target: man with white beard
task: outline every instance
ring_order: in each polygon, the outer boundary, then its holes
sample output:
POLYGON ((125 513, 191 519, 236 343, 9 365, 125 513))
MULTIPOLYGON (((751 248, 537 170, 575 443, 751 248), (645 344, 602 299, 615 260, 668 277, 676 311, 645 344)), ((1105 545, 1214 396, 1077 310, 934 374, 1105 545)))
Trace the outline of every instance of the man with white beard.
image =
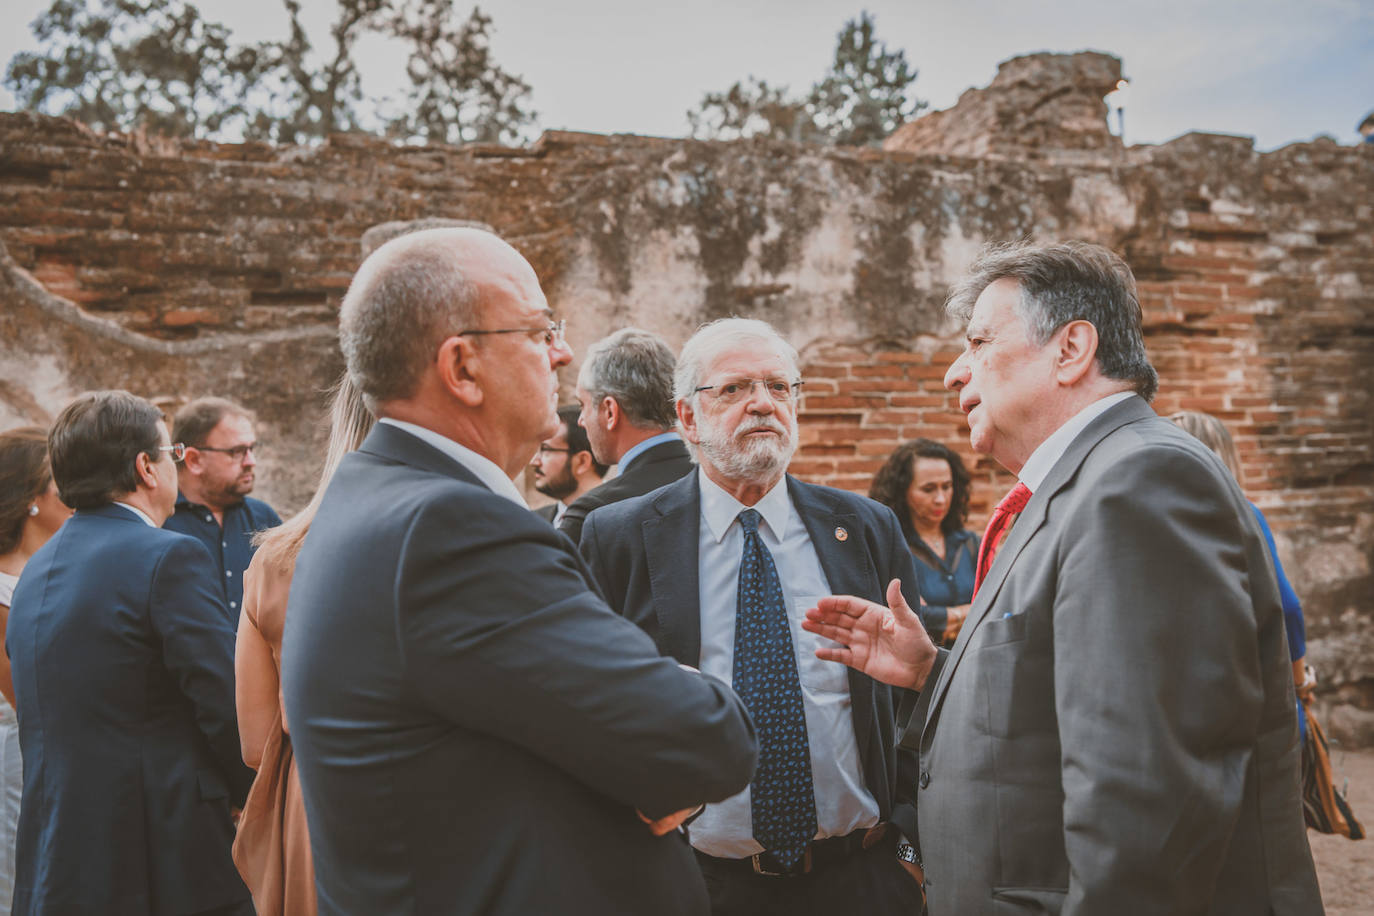
POLYGON ((908 602, 918 602, 911 556, 894 515, 885 507, 852 493, 801 483, 785 473, 797 446, 797 409, 801 384, 796 351, 765 322, 730 318, 705 325, 684 345, 674 375, 678 427, 700 465, 698 471, 651 493, 596 510, 589 515, 579 545, 609 605, 647 631, 665 655, 730 682, 753 716, 760 742, 759 768, 746 791, 705 809, 689 828, 716 915, 859 912, 908 916, 921 910, 921 889, 895 856, 904 825, 914 824, 915 760, 903 758, 900 779, 894 728, 895 693, 886 686, 815 658, 818 640, 799 626, 818 597, 852 588, 878 602, 901 580, 908 602))

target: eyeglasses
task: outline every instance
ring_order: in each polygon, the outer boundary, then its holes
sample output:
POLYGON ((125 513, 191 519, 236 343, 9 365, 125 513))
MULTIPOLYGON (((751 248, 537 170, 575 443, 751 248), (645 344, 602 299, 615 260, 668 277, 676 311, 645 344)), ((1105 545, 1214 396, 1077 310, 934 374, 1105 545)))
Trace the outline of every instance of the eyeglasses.
POLYGON ((570 448, 563 448, 553 447, 545 444, 541 444, 538 449, 538 453, 542 455, 550 453, 570 453, 574 450, 570 448))
POLYGON ((490 335, 515 333, 536 334, 543 335, 543 342, 547 347, 563 346, 567 343, 564 334, 566 326, 566 318, 551 322, 546 327, 528 328, 471 329, 458 332, 456 336, 490 335))
POLYGON ((214 452, 227 455, 235 462, 242 462, 250 452, 254 452, 258 448, 258 443, 254 442, 246 445, 242 445, 229 448, 224 448, 204 446, 191 446, 199 451, 214 452))
POLYGON ((183 443, 180 442, 168 445, 163 445, 158 447, 158 452, 171 452, 174 462, 180 462, 184 459, 187 446, 183 443))
POLYGON ((726 405, 734 404, 751 396, 756 385, 762 386, 774 401, 781 403, 789 403, 799 396, 803 381, 790 382, 780 378, 757 379, 751 378, 739 378, 726 381, 716 385, 702 386, 694 389, 694 393, 713 390, 715 399, 726 405))

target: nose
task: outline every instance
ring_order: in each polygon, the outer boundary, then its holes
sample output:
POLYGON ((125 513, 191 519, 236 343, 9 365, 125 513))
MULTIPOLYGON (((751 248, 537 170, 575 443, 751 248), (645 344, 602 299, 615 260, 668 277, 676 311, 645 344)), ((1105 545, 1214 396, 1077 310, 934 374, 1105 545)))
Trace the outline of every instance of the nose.
POLYGON ((968 381, 969 372, 965 360, 966 353, 961 353, 951 364, 944 377, 943 383, 946 388, 952 391, 959 391, 968 381))
POLYGON ((563 338, 558 338, 549 348, 550 360, 550 364, 553 369, 557 369, 570 364, 573 358, 573 351, 570 345, 563 338))
POLYGON ((246 451, 242 462, 242 466, 250 468, 256 466, 256 459, 252 448, 250 448, 246 451))
POLYGON ((750 389, 746 403, 750 413, 768 414, 776 411, 777 403, 767 389, 766 383, 762 380, 754 379, 749 381, 750 389))

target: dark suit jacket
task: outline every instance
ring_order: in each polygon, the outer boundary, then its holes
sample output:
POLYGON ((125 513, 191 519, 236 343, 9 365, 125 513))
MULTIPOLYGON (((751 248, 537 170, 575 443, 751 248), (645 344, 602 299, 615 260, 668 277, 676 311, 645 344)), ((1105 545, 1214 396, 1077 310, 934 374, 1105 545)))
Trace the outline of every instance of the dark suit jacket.
POLYGON ((550 503, 548 505, 532 510, 537 516, 552 524, 557 511, 557 503, 550 503))
POLYGON ((253 774, 241 761, 234 702, 233 657, 235 640, 212 559, 196 539, 149 526, 120 506, 78 511, 30 560, 14 594, 7 632, 20 724, 24 782, 17 847, 14 913, 187 914, 246 900, 249 895, 231 859, 230 803, 242 805, 253 774))
POLYGON ((1009 913, 1318 914, 1322 908, 1298 799, 1299 746, 1291 672, 1275 580, 1253 513, 1227 470, 1199 443, 1133 397, 1108 409, 1079 434, 1036 492, 1004 542, 956 643, 922 700, 929 713, 907 738, 921 750, 919 821, 931 912, 977 916, 1009 913))
MULTIPOLYGON (((697 475, 693 474, 650 494, 600 509, 586 521, 580 548, 608 604, 647 631, 661 650, 683 664, 698 666, 701 660, 698 555, 700 520, 700 489, 697 475)), ((806 526, 831 589, 837 594, 850 594, 885 603, 885 588, 891 578, 901 578, 907 599, 914 607, 918 602, 912 558, 893 512, 879 503, 845 491, 802 483, 789 476, 786 481, 793 503, 806 526), (835 537, 838 527, 848 532, 845 541, 835 537)), ((905 778, 899 779, 894 720, 897 691, 851 670, 849 677, 856 738, 867 784, 884 818, 912 824, 915 816, 908 801, 915 792, 915 754, 904 754, 905 778)))
POLYGON ((731 795, 748 783, 757 753, 751 724, 741 701, 720 681, 682 670, 590 591, 583 564, 567 539, 523 507, 493 493, 457 462, 404 430, 380 422, 334 476, 295 566, 281 661, 286 710, 307 808, 321 913, 528 914, 705 914, 709 904, 692 853, 679 832, 655 839, 635 811, 654 817, 731 795))
POLYGON ((597 508, 651 492, 688 474, 695 466, 685 444, 679 440, 662 443, 646 450, 634 459, 630 467, 617 476, 586 493, 571 503, 558 526, 577 545, 586 517, 597 508))

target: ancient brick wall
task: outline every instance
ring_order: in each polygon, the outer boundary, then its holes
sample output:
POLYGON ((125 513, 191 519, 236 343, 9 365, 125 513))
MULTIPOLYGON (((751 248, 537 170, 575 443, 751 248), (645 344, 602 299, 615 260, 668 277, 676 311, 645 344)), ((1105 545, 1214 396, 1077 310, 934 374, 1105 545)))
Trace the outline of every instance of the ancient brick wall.
MULTIPOLYGON (((1122 252, 1140 277, 1149 349, 1163 379, 1157 409, 1199 408, 1225 418, 1238 438, 1249 491, 1274 524, 1283 560, 1308 610, 1309 654, 1350 703, 1332 712, 1337 733, 1374 735, 1374 265, 1374 150, 1318 142, 1258 155, 1244 138, 1191 134, 1164 146, 1129 148, 1081 129, 1059 148, 1042 124, 1021 159, 1000 142, 989 155, 964 155, 965 137, 944 151, 929 131, 914 150, 837 150, 758 142, 726 144, 550 133, 529 149, 404 147, 350 135, 313 148, 187 143, 92 135, 67 121, 0 113, 0 425, 47 421, 76 391, 119 385, 171 405, 208 392, 236 398, 260 412, 263 495, 288 510, 304 503, 318 467, 321 393, 341 369, 333 333, 337 304, 358 261, 363 231, 384 221, 442 217, 486 222, 527 253, 578 349, 626 324, 647 327, 680 344, 700 322, 731 313, 775 322, 802 350, 807 383, 797 475, 861 491, 894 445, 919 434, 949 442, 976 465, 975 527, 1010 479, 969 452, 962 415, 940 381, 961 340, 940 309, 947 289, 984 242, 1020 239, 1090 239, 1122 252)), ((1120 72, 1092 59, 1094 81, 1120 72)))

